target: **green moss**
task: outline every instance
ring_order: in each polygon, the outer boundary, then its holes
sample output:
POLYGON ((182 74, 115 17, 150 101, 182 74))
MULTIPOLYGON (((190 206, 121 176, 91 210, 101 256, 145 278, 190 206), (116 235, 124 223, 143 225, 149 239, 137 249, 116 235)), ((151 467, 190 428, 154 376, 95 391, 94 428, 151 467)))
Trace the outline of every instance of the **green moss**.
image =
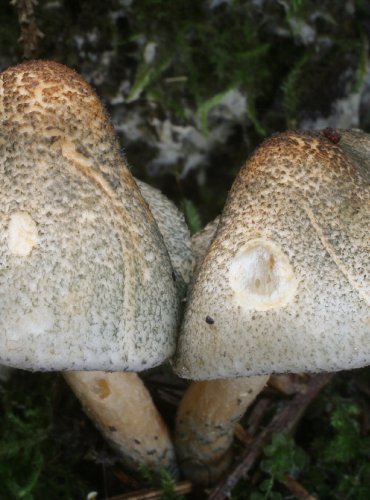
POLYGON ((370 498, 370 468, 368 463, 370 455, 370 438, 363 435, 360 424, 361 408, 351 400, 332 396, 332 410, 328 432, 321 432, 312 443, 313 467, 307 472, 306 481, 312 484, 312 489, 321 498, 335 499, 339 498, 360 499, 370 498), (317 476, 320 470, 320 477, 317 476))
POLYGON ((370 498, 370 438, 367 434, 366 418, 368 417, 368 408, 359 406, 358 402, 361 398, 359 392, 361 387, 369 387, 370 367, 350 373, 338 374, 334 380, 313 403, 299 425, 294 437, 284 433, 275 434, 263 451, 263 457, 250 479, 239 483, 232 496, 233 500, 240 500, 246 498, 253 500, 272 499, 287 499, 292 497, 286 485, 286 478, 289 477, 297 481, 312 495, 316 498, 332 500, 364 500, 370 498))
MULTIPOLYGON (((67 500, 73 500, 84 497, 89 490, 87 483, 73 469, 81 458, 81 451, 76 450, 71 442, 63 442, 60 435, 56 437, 56 432, 61 430, 57 423, 58 419, 55 413, 55 400, 58 381, 55 376, 28 373, 16 370, 12 375, 9 381, 2 389, 0 395, 0 498, 10 500, 14 499, 35 500, 43 498, 59 498, 67 500), (68 446, 69 452, 65 455, 68 446)), ((72 437, 72 431, 67 437, 72 437)))
POLYGON ((158 488, 162 489, 161 500, 185 500, 185 497, 177 494, 175 490, 176 483, 167 470, 161 470, 159 476, 154 474, 148 467, 143 464, 140 468, 140 473, 143 480, 147 487, 152 488, 158 488))
POLYGON ((186 222, 189 228, 192 235, 200 231, 202 227, 201 219, 199 212, 193 203, 189 199, 184 199, 182 203, 182 210, 184 214, 186 222))
POLYGON ((253 19, 244 8, 243 2, 235 1, 231 9, 223 6, 212 11, 206 10, 204 2, 171 2, 164 0, 141 0, 135 3, 136 12, 133 21, 133 31, 142 35, 142 39, 156 44, 156 57, 152 62, 146 63, 141 51, 141 60, 137 70, 136 83, 135 88, 139 85, 140 91, 155 96, 165 109, 170 110, 182 118, 181 103, 195 107, 201 116, 205 129, 208 112, 229 89, 237 88, 248 93, 250 101, 250 115, 258 130, 263 130, 258 124, 257 114, 253 110, 252 102, 262 94, 270 76, 267 61, 269 45, 261 41, 253 19))

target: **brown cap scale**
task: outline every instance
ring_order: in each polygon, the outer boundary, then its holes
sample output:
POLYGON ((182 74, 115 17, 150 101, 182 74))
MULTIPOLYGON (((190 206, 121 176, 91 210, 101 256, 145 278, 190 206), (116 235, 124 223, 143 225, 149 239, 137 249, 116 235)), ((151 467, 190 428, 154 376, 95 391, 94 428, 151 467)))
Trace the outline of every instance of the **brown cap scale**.
POLYGON ((0 76, 0 190, 1 232, 0 321, 2 333, 0 340, 0 362, 11 366, 36 370, 139 370, 158 365, 174 351, 178 310, 178 302, 172 275, 172 267, 161 235, 151 213, 121 156, 117 140, 103 106, 88 84, 72 70, 54 62, 34 61, 5 70, 0 76))
POLYGON ((339 140, 335 143, 323 134, 289 132, 272 137, 259 148, 241 171, 232 188, 214 239, 192 287, 174 362, 175 371, 181 376, 199 380, 216 378, 267 375, 273 372, 332 371, 362 366, 370 363, 370 348, 367 340, 370 334, 369 297, 369 267, 370 178, 369 159, 370 136, 359 131, 340 131, 339 140))

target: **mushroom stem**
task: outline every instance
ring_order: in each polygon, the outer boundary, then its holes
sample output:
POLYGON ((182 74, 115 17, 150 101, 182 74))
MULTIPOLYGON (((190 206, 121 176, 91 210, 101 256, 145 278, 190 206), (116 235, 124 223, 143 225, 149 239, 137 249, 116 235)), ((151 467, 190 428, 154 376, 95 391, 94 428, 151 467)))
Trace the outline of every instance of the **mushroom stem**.
POLYGON ((179 463, 186 477, 197 483, 208 485, 215 483, 227 469, 230 464, 232 457, 231 449, 235 425, 242 417, 249 406, 267 383, 268 376, 256 376, 231 379, 224 379, 194 382, 188 388, 180 404, 177 415, 176 424, 175 442, 179 463))
POLYGON ((137 470, 139 465, 144 464, 158 474, 161 469, 167 469, 173 476, 177 476, 177 469, 174 450, 167 428, 159 413, 155 407, 148 391, 137 374, 126 372, 109 373, 98 371, 74 371, 64 373, 65 379, 81 402, 86 412, 104 436, 119 453, 126 466, 133 470, 137 470))

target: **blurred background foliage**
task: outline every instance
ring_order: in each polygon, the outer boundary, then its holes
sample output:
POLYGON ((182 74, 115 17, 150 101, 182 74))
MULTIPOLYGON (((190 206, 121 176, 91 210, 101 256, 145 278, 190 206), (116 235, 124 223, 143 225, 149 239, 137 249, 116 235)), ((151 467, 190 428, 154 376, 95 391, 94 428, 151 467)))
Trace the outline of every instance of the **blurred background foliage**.
MULTIPOLYGON (((346 0, 339 2, 323 0, 86 0, 28 0, 33 9, 38 42, 34 56, 56 60, 75 68, 92 84, 108 109, 120 138, 123 149, 134 175, 160 188, 183 209, 193 233, 221 211, 233 179, 248 156, 266 136, 287 128, 316 129, 328 127, 359 127, 370 132, 370 75, 369 70, 370 0, 346 0)), ((122 482, 117 479, 116 458, 93 428, 61 379, 51 375, 28 375, 18 371, 0 386, 0 499, 84 499, 89 491, 98 490, 101 498, 121 492, 122 482)), ((288 436, 278 434, 265 450, 265 457, 251 481, 240 483, 233 498, 269 499, 293 498, 283 485, 287 477, 299 478, 304 486, 318 498, 343 499, 370 499, 369 388, 369 369, 338 376, 315 403, 297 429, 295 442, 288 436)), ((18 15, 23 1, 0 0, 0 70, 22 61, 23 53, 18 15)), ((175 412, 157 398, 157 402, 171 423, 175 412)), ((171 497, 171 485, 166 482, 167 499, 171 497)))

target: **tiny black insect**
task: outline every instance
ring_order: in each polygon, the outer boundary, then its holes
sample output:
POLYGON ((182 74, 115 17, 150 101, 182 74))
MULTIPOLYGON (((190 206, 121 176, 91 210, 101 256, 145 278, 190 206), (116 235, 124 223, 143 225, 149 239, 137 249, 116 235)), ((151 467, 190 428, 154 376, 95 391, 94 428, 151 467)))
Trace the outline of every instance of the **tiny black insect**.
POLYGON ((209 324, 214 324, 214 320, 211 316, 207 315, 205 321, 206 319, 206 323, 209 324))

